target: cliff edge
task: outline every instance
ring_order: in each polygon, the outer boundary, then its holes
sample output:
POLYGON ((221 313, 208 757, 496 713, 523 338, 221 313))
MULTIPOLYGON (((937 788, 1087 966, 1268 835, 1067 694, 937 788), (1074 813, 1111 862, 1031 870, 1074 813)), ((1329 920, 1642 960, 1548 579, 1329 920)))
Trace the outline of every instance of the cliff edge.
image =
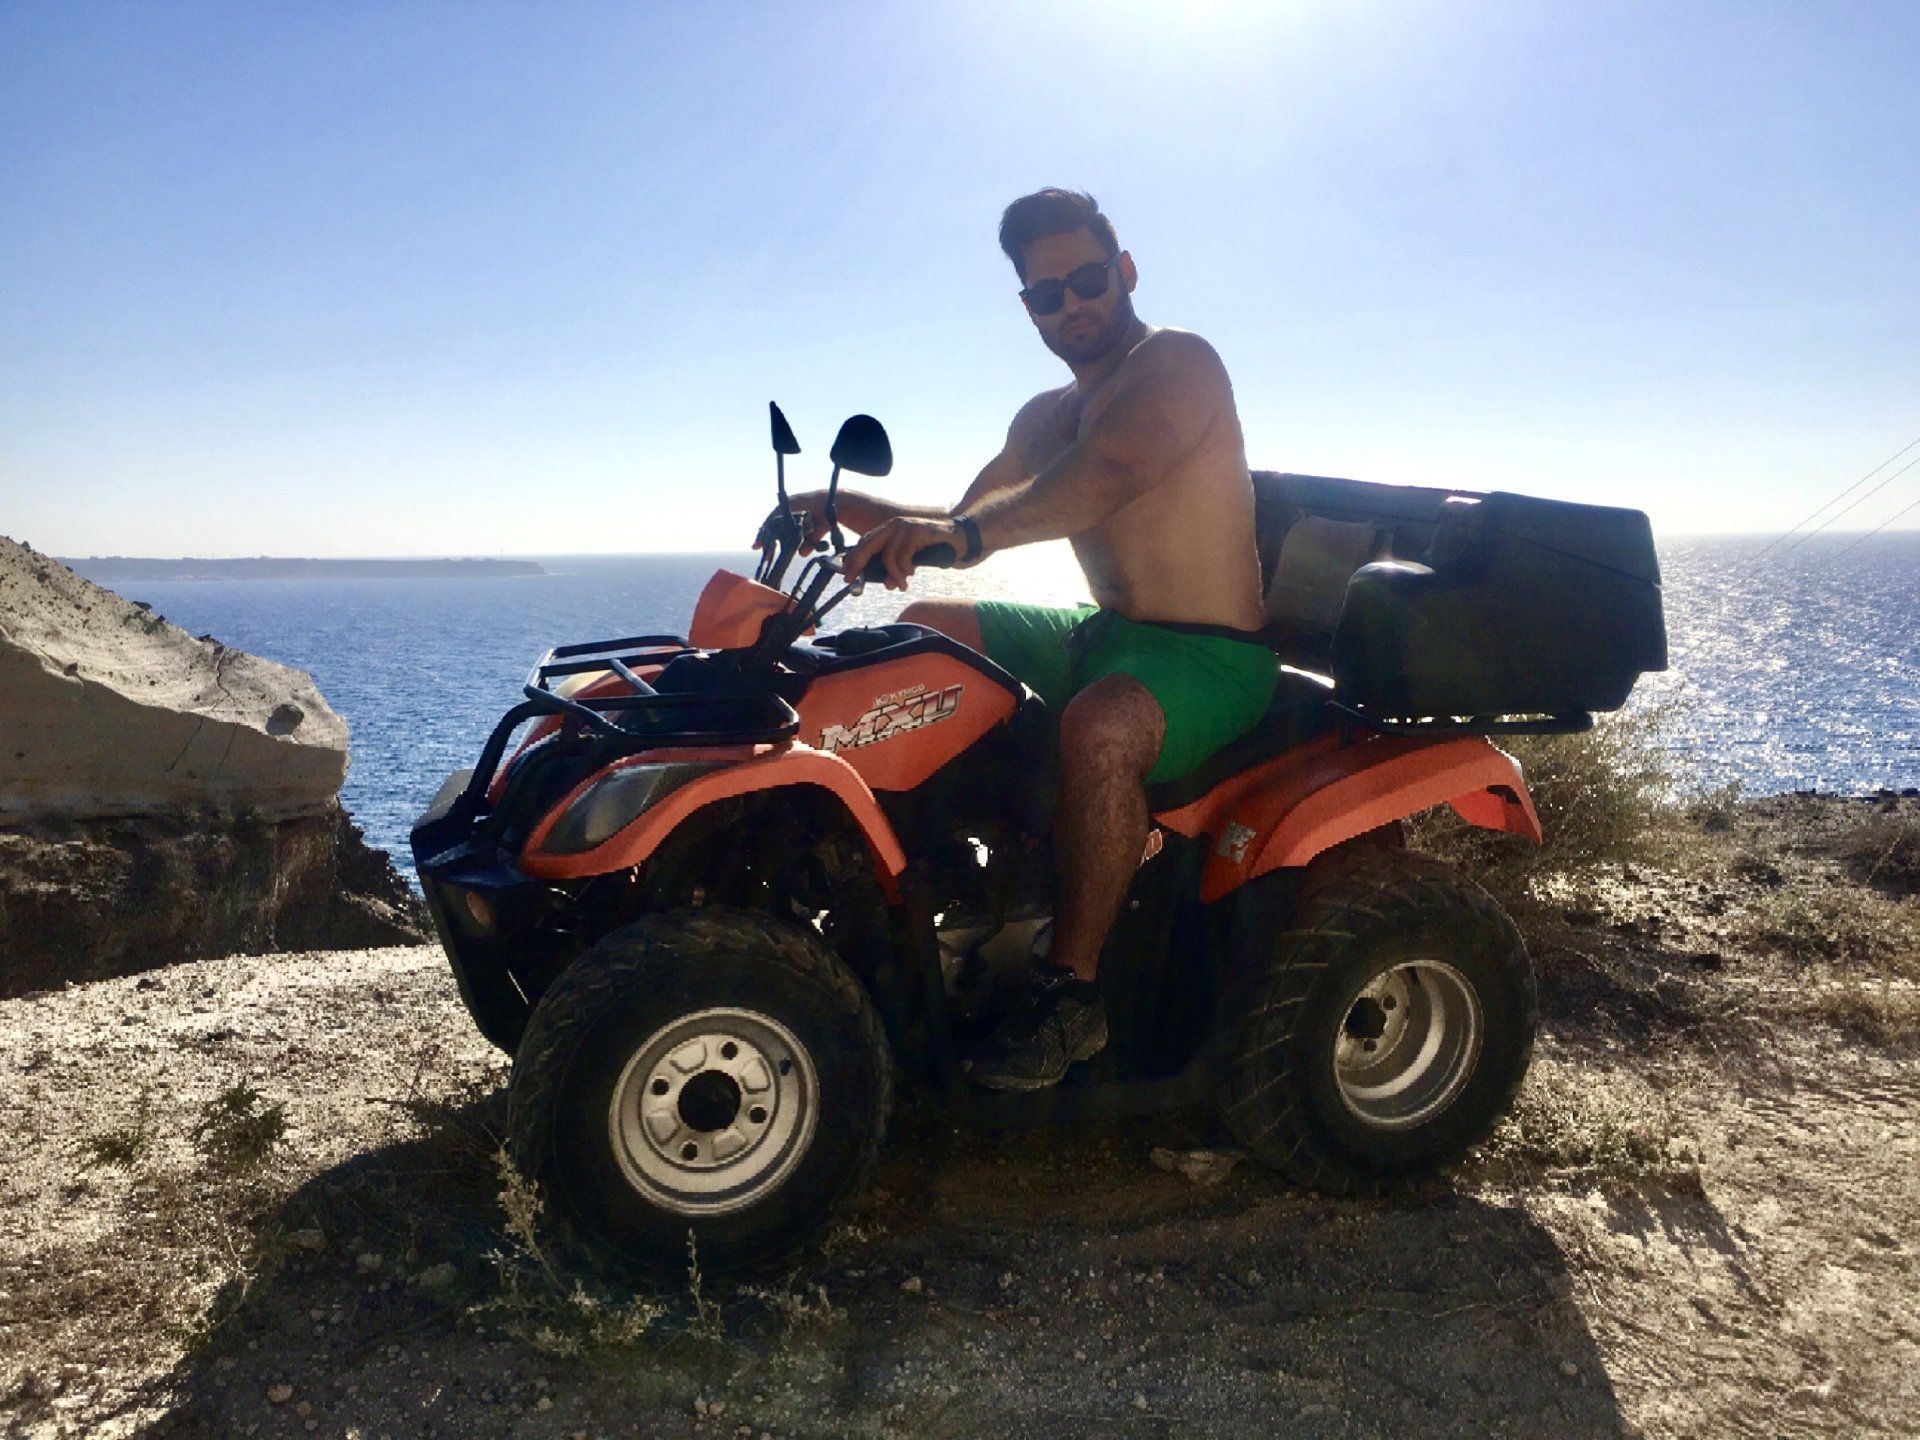
POLYGON ((347 728, 304 673, 187 632, 16 541, 0 536, 0 996, 235 951, 406 943, 421 935, 419 908, 384 854, 368 849, 336 800, 348 767, 347 728))
POLYGON ((0 815, 120 816, 170 813, 184 806, 239 808, 270 818, 321 813, 333 804, 347 769, 347 727, 304 673, 186 632, 148 609, 89 582, 58 562, 0 536, 0 815))

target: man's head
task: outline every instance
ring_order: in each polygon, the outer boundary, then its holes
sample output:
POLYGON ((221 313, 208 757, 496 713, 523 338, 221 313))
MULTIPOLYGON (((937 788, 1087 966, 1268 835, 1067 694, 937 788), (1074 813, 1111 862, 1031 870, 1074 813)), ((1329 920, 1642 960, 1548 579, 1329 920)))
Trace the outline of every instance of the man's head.
POLYGON ((1135 322, 1130 296, 1138 277, 1130 255, 1119 248, 1113 227, 1090 195, 1050 188, 1020 198, 1005 209, 999 231, 1000 243, 1023 283, 1022 298, 1043 341, 1056 355, 1074 365, 1096 361, 1124 342, 1135 322))

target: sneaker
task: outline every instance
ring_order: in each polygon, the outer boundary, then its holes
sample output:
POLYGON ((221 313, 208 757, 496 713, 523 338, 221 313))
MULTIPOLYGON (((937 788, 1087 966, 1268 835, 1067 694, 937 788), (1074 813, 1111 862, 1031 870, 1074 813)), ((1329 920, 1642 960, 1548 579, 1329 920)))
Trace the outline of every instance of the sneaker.
POLYGON ((1033 991, 964 1064, 970 1079, 985 1087, 1006 1090, 1038 1090, 1058 1083, 1072 1064, 1098 1054, 1108 1042, 1108 1026, 1096 983, 1079 979, 1061 966, 1037 966, 1033 991))

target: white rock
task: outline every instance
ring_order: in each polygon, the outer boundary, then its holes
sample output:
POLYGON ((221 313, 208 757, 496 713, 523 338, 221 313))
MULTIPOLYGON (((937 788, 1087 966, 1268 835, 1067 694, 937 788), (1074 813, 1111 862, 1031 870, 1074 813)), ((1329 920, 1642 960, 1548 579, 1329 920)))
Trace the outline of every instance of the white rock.
POLYGON ((210 645, 27 547, 0 536, 0 752, 17 761, 0 773, 0 814, 88 817, 166 813, 190 806, 244 810, 269 820, 319 812, 331 804, 347 771, 347 728, 303 672, 223 646, 210 645))

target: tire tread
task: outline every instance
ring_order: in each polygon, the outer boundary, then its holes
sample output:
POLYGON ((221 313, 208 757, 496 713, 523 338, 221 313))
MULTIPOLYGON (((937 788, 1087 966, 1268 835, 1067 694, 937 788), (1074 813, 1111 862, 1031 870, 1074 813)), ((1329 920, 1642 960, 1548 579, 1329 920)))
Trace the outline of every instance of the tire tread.
POLYGON ((1275 939, 1228 1062, 1217 1103, 1226 1125, 1257 1160, 1303 1186, 1342 1195, 1379 1194, 1417 1176, 1374 1169, 1333 1143, 1311 1119, 1312 1103, 1300 1078, 1294 1055, 1305 1041, 1299 1029, 1314 986, 1357 940, 1412 920, 1439 917, 1454 932, 1501 936, 1501 964, 1521 1001, 1517 1023, 1524 1033, 1517 1064, 1455 1152, 1434 1162, 1434 1169, 1483 1141, 1510 1107, 1524 1077, 1538 1018, 1538 998, 1530 960, 1511 918, 1483 888, 1435 859, 1405 851, 1383 851, 1345 858, 1322 882, 1307 887, 1294 922, 1275 939))
MULTIPOLYGON (((878 1059, 878 1126, 821 1216, 799 1233, 740 1259, 741 1266, 766 1264, 796 1250, 826 1227, 835 1213, 864 1188, 878 1158, 894 1099, 892 1067, 881 1022, 858 977, 819 938, 796 925, 756 912, 715 907, 669 911, 645 917, 609 934, 581 955, 544 994, 527 1027, 514 1062, 509 1101, 508 1156, 522 1175, 538 1180, 546 1174, 559 1098, 569 1067, 590 1030, 630 989, 708 956, 752 952, 758 962, 781 966, 805 982, 824 987, 836 1004, 857 1017, 862 1041, 878 1059)), ((635 1271, 634 1258, 609 1246, 584 1227, 562 1197, 543 1190, 544 1216, 558 1252, 600 1271, 635 1271)), ((710 1269, 733 1269, 725 1255, 714 1254, 710 1269)))

